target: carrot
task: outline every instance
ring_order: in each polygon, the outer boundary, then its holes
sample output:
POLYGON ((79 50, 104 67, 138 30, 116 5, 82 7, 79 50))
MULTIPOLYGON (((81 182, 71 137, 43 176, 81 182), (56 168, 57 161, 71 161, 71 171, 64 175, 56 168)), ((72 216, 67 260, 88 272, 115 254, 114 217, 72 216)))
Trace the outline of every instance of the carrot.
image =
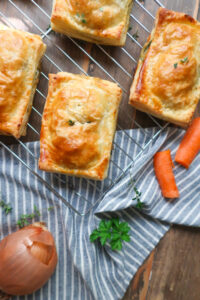
POLYGON ((161 151, 156 153, 154 156, 154 169, 158 182, 160 186, 163 197, 168 198, 177 198, 179 197, 179 193, 178 189, 176 185, 175 179, 172 168, 173 166, 173 162, 172 162, 170 150, 164 150, 166 151, 161 151))
POLYGON ((183 138, 176 153, 175 157, 175 161, 182 165, 186 168, 188 168, 200 150, 200 117, 198 117, 193 120, 191 124, 183 138))

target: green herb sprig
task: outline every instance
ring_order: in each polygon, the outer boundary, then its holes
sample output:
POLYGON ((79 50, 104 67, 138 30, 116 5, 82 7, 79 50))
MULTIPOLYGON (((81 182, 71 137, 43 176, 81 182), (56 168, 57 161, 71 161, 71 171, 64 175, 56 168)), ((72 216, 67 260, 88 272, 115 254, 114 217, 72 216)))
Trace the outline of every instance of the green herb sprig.
POLYGON ((185 56, 185 58, 180 60, 180 63, 185 64, 189 61, 187 56, 186 58, 185 56))
POLYGON ((54 210, 54 206, 50 206, 49 208, 48 206, 48 210, 49 212, 53 210, 54 210))
POLYGON ((7 215, 12 212, 12 206, 11 208, 10 204, 6 203, 2 200, 0 202, 0 208, 1 206, 3 210, 6 215, 7 215))
POLYGON ((51 28, 51 24, 50 23, 46 29, 46 31, 50 29, 51 28))
MULTIPOLYGON (((180 63, 183 64, 187 64, 189 61, 188 57, 184 57, 186 58, 180 60, 180 63)), ((178 66, 178 62, 174 63, 174 65, 175 70, 178 66)))
POLYGON ((136 40, 139 38, 138 31, 138 30, 131 36, 136 40))
POLYGON ((81 15, 78 13, 75 15, 80 19, 82 23, 86 23, 85 15, 83 12, 81 15))
POLYGON ((140 197, 141 197, 141 193, 137 188, 135 185, 135 179, 134 181, 131 177, 130 184, 132 186, 135 193, 135 197, 132 198, 132 200, 137 202, 136 207, 136 208, 141 209, 143 208, 144 204, 145 203, 141 202, 140 197))
POLYGON ((143 204, 140 199, 141 195, 141 191, 140 193, 135 185, 134 187, 135 195, 136 196, 132 198, 133 201, 137 201, 136 207, 139 209, 142 209, 143 208, 143 204))
POLYGON ((149 48, 151 45, 152 41, 149 41, 147 45, 145 46, 143 51, 146 52, 149 48))
POLYGON ((120 223, 119 218, 113 218, 109 220, 103 220, 99 223, 99 227, 92 232, 90 236, 90 242, 94 242, 99 239, 102 246, 103 246, 108 242, 109 242, 112 250, 121 250, 123 246, 123 241, 128 242, 130 242, 130 235, 127 233, 130 231, 130 227, 129 227, 127 222, 121 222, 120 223))
POLYGON ((71 126, 72 126, 76 123, 74 121, 70 120, 68 120, 68 124, 71 126))
POLYGON ((176 69, 178 65, 178 63, 174 63, 174 68, 176 69))
POLYGON ((30 214, 25 214, 21 215, 19 220, 17 221, 17 225, 21 228, 22 228, 27 225, 29 225, 34 218, 41 215, 37 207, 34 204, 34 212, 30 214))

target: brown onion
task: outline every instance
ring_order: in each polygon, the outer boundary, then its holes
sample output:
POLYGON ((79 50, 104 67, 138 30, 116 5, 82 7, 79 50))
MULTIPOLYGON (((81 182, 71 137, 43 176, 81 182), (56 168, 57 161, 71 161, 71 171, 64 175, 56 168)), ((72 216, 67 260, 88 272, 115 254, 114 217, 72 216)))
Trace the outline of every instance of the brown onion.
POLYGON ((57 264, 57 254, 54 239, 51 233, 47 229, 42 222, 27 226, 20 230, 5 237, 0 243, 0 290, 11 295, 24 295, 32 293, 42 287, 50 277, 54 271, 57 264))

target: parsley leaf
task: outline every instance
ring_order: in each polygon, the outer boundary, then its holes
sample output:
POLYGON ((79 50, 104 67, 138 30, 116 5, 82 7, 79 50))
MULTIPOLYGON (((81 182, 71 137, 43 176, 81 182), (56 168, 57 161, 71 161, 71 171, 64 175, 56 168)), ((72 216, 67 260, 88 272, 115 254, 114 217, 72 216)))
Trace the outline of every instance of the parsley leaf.
POLYGON ((121 239, 127 242, 130 242, 130 236, 129 235, 125 233, 126 234, 122 234, 121 237, 121 239))
POLYGON ((111 249, 114 250, 121 250, 122 248, 122 241, 119 239, 115 240, 111 240, 110 245, 111 245, 111 249))
POLYGON ((119 228, 120 226, 120 231, 123 233, 127 234, 129 232, 130 228, 126 222, 122 222, 121 224, 120 222, 119 228))
POLYGON ((112 221, 110 219, 109 221, 101 220, 100 225, 99 223, 99 228, 101 231, 105 231, 110 229, 112 225, 112 221))
POLYGON ((110 232, 105 231, 103 232, 102 232, 98 235, 100 235, 100 239, 101 245, 103 245, 104 246, 107 241, 107 240, 111 238, 111 236, 110 232))
POLYGON ((10 212, 11 214, 12 208, 10 205, 10 204, 5 203, 2 199, 0 202, 0 208, 1 206, 3 210, 6 215, 8 215, 10 212))
POLYGON ((113 226, 114 228, 119 229, 120 224, 119 223, 119 218, 115 218, 112 220, 113 226))
POLYGON ((131 31, 132 30, 132 26, 129 26, 128 31, 131 31))
POLYGON ((94 242, 96 240, 100 237, 98 229, 95 229, 90 236, 90 242, 94 242))
POLYGON ((113 231, 112 238, 111 240, 114 241, 120 239, 121 235, 120 233, 116 231, 117 232, 113 231))
POLYGON ((121 250, 123 245, 122 244, 123 241, 128 242, 130 242, 130 237, 128 233, 130 230, 130 228, 126 222, 121 222, 120 223, 119 218, 113 218, 109 220, 101 220, 99 224, 99 227, 92 232, 90 236, 90 242, 94 242, 99 239, 102 246, 103 246, 108 242, 109 242, 112 250, 121 250))

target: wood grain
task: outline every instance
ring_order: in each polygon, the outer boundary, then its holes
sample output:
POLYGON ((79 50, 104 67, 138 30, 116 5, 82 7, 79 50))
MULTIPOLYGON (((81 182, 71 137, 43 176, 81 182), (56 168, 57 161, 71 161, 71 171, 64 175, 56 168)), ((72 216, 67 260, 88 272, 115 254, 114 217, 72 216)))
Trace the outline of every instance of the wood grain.
POLYGON ((177 0, 179 1, 164 0, 162 2, 166 8, 176 10, 174 11, 184 12, 195 17, 198 15, 195 15, 198 7, 199 1, 200 0, 177 0))
POLYGON ((145 300, 148 289, 149 280, 152 270, 152 265, 155 251, 152 251, 150 255, 143 265, 140 267, 135 276, 133 281, 130 284, 130 286, 125 295, 123 299, 124 300, 145 300))
POLYGON ((200 238, 200 229, 174 226, 166 235, 157 247, 154 258, 151 281, 149 285, 149 289, 146 300, 185 300, 196 300, 200 299, 200 258, 199 252, 200 238))

